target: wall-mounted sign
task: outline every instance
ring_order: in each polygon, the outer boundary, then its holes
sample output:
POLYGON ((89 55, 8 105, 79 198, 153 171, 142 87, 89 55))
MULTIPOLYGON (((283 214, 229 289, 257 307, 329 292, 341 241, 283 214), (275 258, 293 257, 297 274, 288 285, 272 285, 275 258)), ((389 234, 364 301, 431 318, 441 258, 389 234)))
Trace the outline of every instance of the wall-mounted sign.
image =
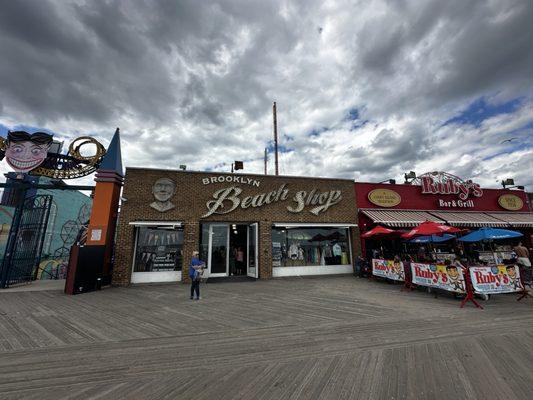
MULTIPOLYGON (((208 211, 200 218, 206 218, 213 214, 227 214, 239 208, 245 209, 261 207, 269 204, 288 200, 290 191, 286 184, 282 184, 279 188, 270 192, 256 194, 252 196, 241 196, 243 189, 233 186, 217 190, 213 195, 213 200, 208 201, 206 204, 208 211)), ((298 213, 304 211, 306 207, 310 207, 309 212, 315 215, 325 211, 342 200, 342 194, 340 190, 331 190, 322 192, 317 189, 313 189, 310 191, 297 191, 290 200, 290 204, 286 208, 289 212, 298 213)))
POLYGON ((521 198, 515 195, 511 194, 505 194, 498 197, 498 204, 503 208, 507 210, 514 211, 521 210, 523 207, 523 202, 521 198))
POLYGON ((418 177, 422 190, 422 194, 441 194, 445 195, 452 194, 457 194, 460 199, 464 201, 468 199, 469 195, 473 195, 475 197, 482 197, 483 192, 479 184, 475 183, 470 180, 464 181, 459 177, 443 172, 430 172, 432 173, 427 173, 418 177))
POLYGON ((202 183, 205 185, 219 183, 236 183, 245 184, 258 187, 261 185, 259 180, 239 175, 221 175, 208 177, 202 179, 202 183))
POLYGON ((396 192, 389 189, 375 189, 368 193, 368 198, 370 202, 378 206, 383 207, 393 207, 401 203, 401 196, 396 192))
POLYGON ((474 208, 475 206, 474 201, 472 200, 468 200, 464 201, 460 200, 450 200, 452 201, 440 199, 438 201, 438 205, 439 207, 458 208, 474 208))
POLYGON ((46 157, 49 149, 53 141, 53 136, 44 132, 37 132, 30 134, 24 131, 9 131, 5 146, 5 157, 7 162, 15 172, 26 173, 42 164, 46 157))

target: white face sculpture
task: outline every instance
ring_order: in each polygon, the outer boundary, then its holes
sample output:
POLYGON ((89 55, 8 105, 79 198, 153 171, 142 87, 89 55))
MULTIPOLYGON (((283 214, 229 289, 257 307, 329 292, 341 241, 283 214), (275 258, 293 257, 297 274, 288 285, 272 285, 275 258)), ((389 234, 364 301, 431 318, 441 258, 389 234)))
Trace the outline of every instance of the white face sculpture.
POLYGON ((173 181, 167 178, 159 178, 154 184, 152 190, 155 199, 160 202, 165 202, 169 201, 171 197, 175 194, 176 185, 173 181))
POLYGON ((43 162, 47 155, 50 146, 45 144, 37 144, 30 141, 23 141, 21 142, 12 142, 8 144, 5 153, 7 163, 12 167, 14 171, 25 173, 39 166, 43 162))

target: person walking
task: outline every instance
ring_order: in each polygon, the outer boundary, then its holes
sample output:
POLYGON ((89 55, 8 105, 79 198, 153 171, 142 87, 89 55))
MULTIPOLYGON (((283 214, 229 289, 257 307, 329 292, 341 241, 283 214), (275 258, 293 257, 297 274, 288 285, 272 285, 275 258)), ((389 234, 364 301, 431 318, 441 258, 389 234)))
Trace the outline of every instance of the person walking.
POLYGON ((199 259, 199 251, 193 251, 191 261, 189 267, 189 276, 191 279, 190 300, 194 299, 199 300, 200 298, 200 284, 201 276, 205 267, 205 263, 199 259), (196 298, 193 296, 196 292, 196 298))

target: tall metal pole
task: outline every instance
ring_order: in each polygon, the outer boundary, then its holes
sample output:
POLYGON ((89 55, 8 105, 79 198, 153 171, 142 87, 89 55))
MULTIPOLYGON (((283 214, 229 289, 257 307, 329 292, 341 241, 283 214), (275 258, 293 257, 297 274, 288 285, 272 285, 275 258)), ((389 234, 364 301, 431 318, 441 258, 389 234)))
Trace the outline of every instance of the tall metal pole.
POLYGON ((265 148, 264 151, 264 174, 267 175, 267 148, 265 148))
POLYGON ((273 104, 273 117, 274 135, 275 155, 275 176, 279 175, 278 158, 278 145, 277 124, 276 101, 273 104))

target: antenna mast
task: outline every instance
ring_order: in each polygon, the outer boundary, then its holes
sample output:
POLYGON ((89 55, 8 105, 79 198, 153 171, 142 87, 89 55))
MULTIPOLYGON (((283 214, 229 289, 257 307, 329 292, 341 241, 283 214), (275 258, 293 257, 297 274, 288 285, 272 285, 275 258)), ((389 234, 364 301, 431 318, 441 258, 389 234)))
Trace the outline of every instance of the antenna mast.
POLYGON ((279 175, 278 156, 278 144, 277 123, 277 117, 276 106, 276 102, 274 102, 273 105, 273 123, 274 131, 275 161, 275 176, 279 175))

